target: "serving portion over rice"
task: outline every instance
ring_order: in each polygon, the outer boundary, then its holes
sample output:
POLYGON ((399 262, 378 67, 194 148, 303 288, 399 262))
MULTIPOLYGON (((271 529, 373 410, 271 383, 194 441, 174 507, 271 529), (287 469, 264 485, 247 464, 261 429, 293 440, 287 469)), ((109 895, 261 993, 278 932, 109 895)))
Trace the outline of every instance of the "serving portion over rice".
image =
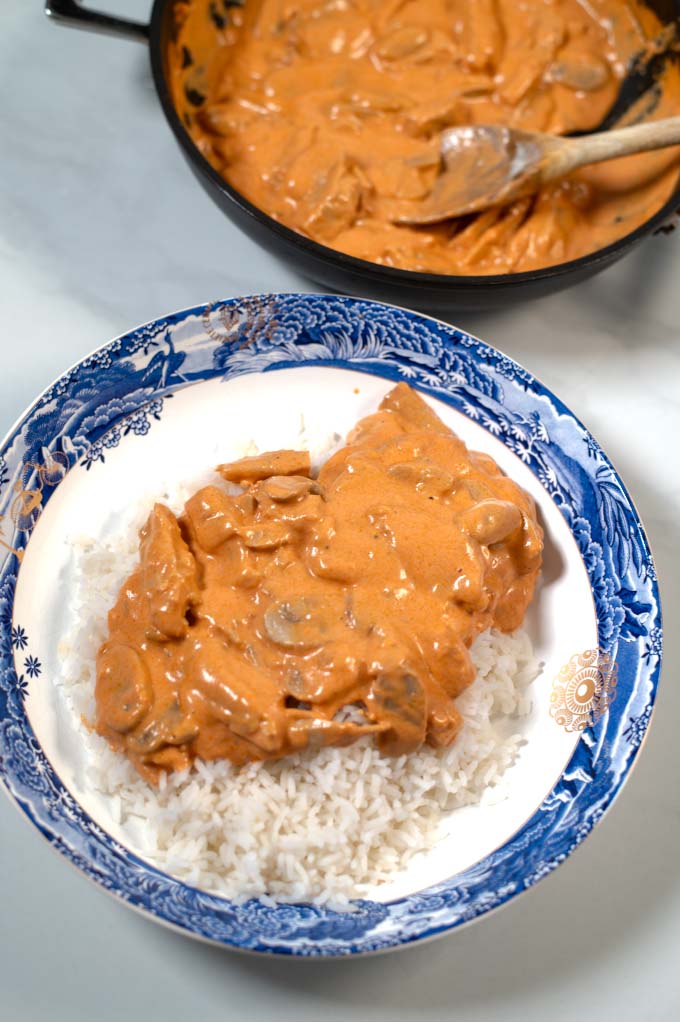
POLYGON ((530 687, 539 670, 528 636, 521 630, 509 636, 492 630, 480 636, 471 649, 478 679, 457 701, 465 723, 453 747, 437 751, 428 747, 397 759, 386 758, 366 738, 349 748, 329 748, 238 768, 225 761, 196 761, 193 770, 164 776, 158 790, 149 786, 127 761, 81 721, 94 719, 94 656, 106 633, 106 613, 136 555, 136 530, 131 526, 125 535, 103 546, 91 540, 74 549, 74 584, 73 615, 79 623, 62 645, 63 669, 60 686, 86 749, 87 768, 81 784, 105 797, 112 819, 121 826, 129 847, 175 877, 235 899, 267 894, 281 900, 310 900, 342 906, 406 869, 414 857, 436 844, 448 814, 456 808, 504 796, 503 774, 515 759, 521 744, 521 720, 531 709, 530 687))
POLYGON ((541 562, 542 534, 532 500, 488 456, 470 452, 411 389, 401 384, 385 398, 378 413, 363 420, 315 478, 306 455, 291 450, 262 455, 219 467, 222 477, 242 489, 208 485, 184 501, 157 502, 140 532, 140 560, 135 562, 135 528, 121 525, 109 542, 81 538, 74 546, 74 628, 62 645, 61 689, 87 750, 83 787, 105 799, 119 836, 167 873, 237 899, 255 895, 344 905, 397 875, 438 840, 451 810, 503 795, 498 783, 521 743, 519 719, 529 711, 528 686, 538 671, 528 638, 520 629, 541 562))

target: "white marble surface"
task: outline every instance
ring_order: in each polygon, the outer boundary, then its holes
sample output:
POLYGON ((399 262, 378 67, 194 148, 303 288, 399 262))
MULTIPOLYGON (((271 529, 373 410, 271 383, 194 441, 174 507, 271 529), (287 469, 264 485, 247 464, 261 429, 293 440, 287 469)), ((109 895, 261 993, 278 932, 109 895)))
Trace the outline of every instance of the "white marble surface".
MULTIPOLYGON (((447 939, 395 955, 344 963, 270 961, 224 953, 174 935, 115 904, 69 868, 28 827, 3 797, 0 804, 0 1015, 20 1020, 200 1018, 204 1022, 245 1016, 254 1020, 469 1020, 671 1019, 680 1011, 680 974, 676 955, 680 936, 680 806, 677 794, 677 723, 680 716, 680 552, 680 230, 674 236, 652 238, 613 270, 569 292, 502 315, 460 314, 458 323, 504 350, 531 369, 585 421, 613 459, 641 512, 657 559, 667 628, 665 671, 652 731, 635 772, 612 813, 574 856, 539 887, 498 914, 447 939)), ((42 16, 40 0, 0 0, 0 434, 52 378, 93 348, 125 329, 169 310, 228 295, 265 290, 309 290, 312 286, 243 237, 210 203, 181 159, 155 99, 144 46, 52 27, 42 16)), ((111 9, 145 16, 149 0, 100 0, 111 9)))

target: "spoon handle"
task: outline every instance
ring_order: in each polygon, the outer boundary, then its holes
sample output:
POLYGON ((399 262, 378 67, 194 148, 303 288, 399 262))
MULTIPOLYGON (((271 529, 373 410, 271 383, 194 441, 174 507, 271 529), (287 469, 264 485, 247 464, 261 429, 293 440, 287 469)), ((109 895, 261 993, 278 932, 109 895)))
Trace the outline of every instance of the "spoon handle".
POLYGON ((584 165, 596 163, 631 154, 680 144, 680 115, 656 121, 576 138, 563 145, 564 140, 548 153, 541 176, 544 181, 553 179, 584 165))

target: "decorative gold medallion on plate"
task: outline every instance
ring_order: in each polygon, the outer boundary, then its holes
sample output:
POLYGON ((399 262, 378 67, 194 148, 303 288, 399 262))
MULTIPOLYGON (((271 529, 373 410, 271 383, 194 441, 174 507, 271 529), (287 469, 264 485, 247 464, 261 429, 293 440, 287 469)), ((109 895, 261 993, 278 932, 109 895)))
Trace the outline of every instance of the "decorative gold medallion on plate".
POLYGON ((616 693, 617 675, 617 665, 608 654, 601 650, 592 649, 573 656, 561 669, 553 684, 550 702, 550 715, 569 732, 580 732, 597 721, 612 703, 616 693))
POLYGON ((271 296, 243 296, 239 307, 233 307, 231 303, 209 304, 204 308, 201 319, 206 334, 213 340, 219 343, 240 341, 237 346, 239 350, 243 350, 261 336, 272 342, 276 323, 274 315, 274 302, 271 296))

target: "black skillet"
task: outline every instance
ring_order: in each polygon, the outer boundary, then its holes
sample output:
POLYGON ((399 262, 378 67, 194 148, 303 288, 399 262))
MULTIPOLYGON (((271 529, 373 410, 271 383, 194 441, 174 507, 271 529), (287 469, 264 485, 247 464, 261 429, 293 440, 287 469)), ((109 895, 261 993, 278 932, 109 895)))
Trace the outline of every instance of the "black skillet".
MULTIPOLYGON (((594 253, 557 265, 523 273, 481 276, 448 276, 389 268, 345 255, 300 235, 269 217, 228 184, 200 153, 175 109, 168 80, 168 48, 174 32, 173 0, 155 0, 148 25, 81 7, 77 0, 46 0, 46 13, 57 20, 79 27, 115 34, 148 43, 154 82, 166 118, 197 179, 220 208, 247 234, 313 280, 333 290, 371 297, 444 314, 459 309, 497 308, 554 292, 586 279, 617 261, 649 234, 670 229, 675 211, 680 207, 680 174, 674 194, 654 216, 629 234, 594 253)), ((649 60, 640 60, 632 65, 616 104, 600 127, 609 128, 642 93, 647 93, 654 108, 654 80, 666 59, 677 59, 664 54, 649 60)), ((206 13, 211 31, 218 32, 228 21, 231 9, 244 0, 209 0, 206 13)), ((647 0, 665 26, 680 21, 680 0, 647 0)), ((196 92, 190 99, 199 106, 203 96, 196 92)))

